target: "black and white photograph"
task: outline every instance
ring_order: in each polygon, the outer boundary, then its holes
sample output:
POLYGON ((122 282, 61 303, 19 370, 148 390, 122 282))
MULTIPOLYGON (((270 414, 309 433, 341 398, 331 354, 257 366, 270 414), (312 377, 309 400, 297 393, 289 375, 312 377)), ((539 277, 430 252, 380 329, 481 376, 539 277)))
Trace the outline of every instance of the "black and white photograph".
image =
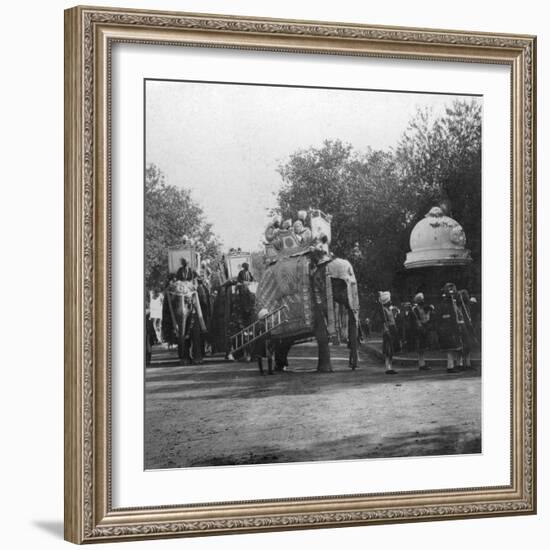
POLYGON ((482 96, 386 90, 273 85, 250 83, 145 79, 145 102, 144 121, 144 375, 145 379, 144 464, 146 470, 181 468, 481 454, 482 450, 482 140, 483 100, 482 96))

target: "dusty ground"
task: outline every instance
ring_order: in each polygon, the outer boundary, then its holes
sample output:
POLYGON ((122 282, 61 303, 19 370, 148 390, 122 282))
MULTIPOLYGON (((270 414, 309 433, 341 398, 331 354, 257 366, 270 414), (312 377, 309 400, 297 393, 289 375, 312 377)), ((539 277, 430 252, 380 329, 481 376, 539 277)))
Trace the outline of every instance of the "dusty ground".
POLYGON ((254 364, 213 361, 198 366, 152 365, 146 373, 145 468, 150 469, 196 466, 264 463, 472 453, 481 452, 481 379, 479 369, 472 373, 448 374, 442 366, 423 374, 413 367, 401 367, 397 376, 387 376, 379 361, 362 353, 359 370, 352 371, 347 367, 346 348, 332 347, 334 373, 314 373, 316 348, 312 343, 293 348, 290 358, 291 372, 261 376, 254 364))

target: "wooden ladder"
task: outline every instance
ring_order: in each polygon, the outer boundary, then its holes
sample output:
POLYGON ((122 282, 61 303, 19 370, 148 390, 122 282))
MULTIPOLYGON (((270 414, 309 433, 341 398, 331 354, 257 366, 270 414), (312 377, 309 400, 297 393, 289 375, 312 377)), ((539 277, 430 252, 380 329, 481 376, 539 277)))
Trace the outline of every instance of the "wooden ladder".
POLYGON ((243 329, 234 335, 230 337, 231 351, 234 352, 238 351, 244 348, 281 325, 285 322, 282 316, 282 311, 287 306, 282 306, 268 314, 262 319, 256 321, 243 329))

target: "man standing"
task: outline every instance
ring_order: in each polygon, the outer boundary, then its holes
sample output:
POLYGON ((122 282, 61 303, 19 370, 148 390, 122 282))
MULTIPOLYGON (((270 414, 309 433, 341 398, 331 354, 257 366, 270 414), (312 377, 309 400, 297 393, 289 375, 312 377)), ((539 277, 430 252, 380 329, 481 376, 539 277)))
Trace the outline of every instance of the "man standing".
POLYGON ((237 279, 238 283, 244 283, 253 282, 254 278, 252 274, 250 273, 249 269, 249 265, 246 261, 242 265, 242 269, 239 271, 237 279))
POLYGON ((391 303, 391 293, 388 291, 381 291, 379 294, 379 301, 381 308, 383 324, 383 343, 382 348, 385 362, 386 374, 390 375, 398 373, 393 368, 392 362, 394 353, 398 347, 398 334, 396 321, 394 313, 394 308, 391 303))
POLYGON ((460 327, 461 339, 462 346, 461 353, 458 359, 458 366, 460 370, 472 368, 471 359, 471 352, 476 343, 476 336, 470 306, 470 299, 469 292, 465 289, 458 290, 457 299, 458 307, 462 314, 464 322, 460 327))
POLYGON ((419 370, 430 370, 425 361, 425 352, 429 347, 429 334, 431 329, 432 315, 435 308, 431 305, 427 305, 424 301, 424 293, 420 292, 414 296, 414 305, 412 308, 412 312, 414 316, 415 338, 415 345, 418 356, 418 362, 419 370))
POLYGON ((276 246, 276 241, 280 230, 280 226, 282 221, 281 215, 276 215, 266 229, 265 234, 265 239, 268 243, 272 243, 276 246))
POLYGON ((178 270, 176 274, 176 279, 180 281, 192 281, 196 278, 197 274, 189 267, 186 259, 181 257, 181 266, 178 270))
POLYGON ((457 291, 455 283, 446 283, 442 290, 442 301, 437 313, 437 327, 440 346, 440 350, 447 352, 447 373, 456 373, 455 360, 462 349, 461 332, 461 328, 464 324, 464 316, 462 311, 457 304, 457 291))
POLYGON ((209 266, 209 260, 203 260, 201 262, 199 274, 198 274, 204 285, 210 289, 210 279, 212 274, 212 270, 209 266))

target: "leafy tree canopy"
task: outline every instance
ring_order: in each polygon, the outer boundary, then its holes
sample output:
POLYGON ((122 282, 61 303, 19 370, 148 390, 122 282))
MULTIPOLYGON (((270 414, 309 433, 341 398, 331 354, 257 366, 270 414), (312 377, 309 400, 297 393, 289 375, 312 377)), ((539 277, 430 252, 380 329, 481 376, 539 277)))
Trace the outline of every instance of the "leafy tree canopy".
POLYGON ((189 190, 167 184, 161 170, 154 163, 146 167, 145 178, 145 279, 147 288, 161 287, 165 284, 168 274, 168 263, 167 256, 169 247, 182 244, 183 237, 193 239, 202 258, 216 260, 220 255, 220 244, 213 232, 211 224, 206 222, 203 211, 193 199, 189 190))
POLYGON ((339 140, 325 141, 320 148, 311 148, 293 153, 278 169, 284 183, 278 194, 278 212, 285 218, 295 217, 297 210, 312 207, 333 215, 332 228, 332 249, 335 254, 353 260, 364 298, 371 300, 377 290, 391 287, 396 273, 402 269, 411 229, 433 206, 439 204, 464 227, 476 266, 480 271, 481 243, 481 106, 475 101, 455 101, 442 116, 436 117, 428 110, 419 110, 412 119, 396 147, 387 151, 369 149, 361 152, 339 140), (354 253, 355 243, 359 243, 360 255, 354 253))

